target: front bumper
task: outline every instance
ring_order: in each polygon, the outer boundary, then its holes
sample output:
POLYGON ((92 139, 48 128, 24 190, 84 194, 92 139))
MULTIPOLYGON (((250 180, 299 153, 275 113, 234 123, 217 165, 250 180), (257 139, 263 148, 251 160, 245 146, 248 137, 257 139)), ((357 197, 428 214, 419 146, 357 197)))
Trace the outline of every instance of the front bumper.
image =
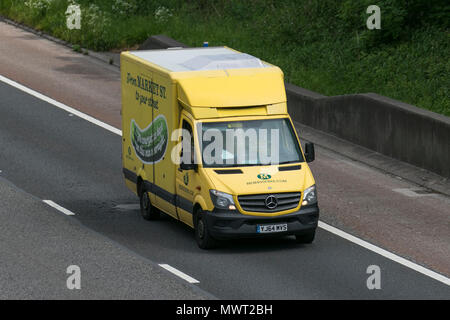
POLYGON ((298 211, 288 214, 273 217, 261 216, 254 216, 242 214, 236 211, 232 212, 223 210, 218 210, 203 212, 204 217, 209 231, 212 237, 218 240, 237 238, 245 238, 271 236, 294 235, 307 233, 316 229, 319 217, 319 209, 317 204, 305 207, 301 207, 298 211), (287 231, 272 233, 257 233, 257 225, 272 224, 282 224, 287 222, 287 231))

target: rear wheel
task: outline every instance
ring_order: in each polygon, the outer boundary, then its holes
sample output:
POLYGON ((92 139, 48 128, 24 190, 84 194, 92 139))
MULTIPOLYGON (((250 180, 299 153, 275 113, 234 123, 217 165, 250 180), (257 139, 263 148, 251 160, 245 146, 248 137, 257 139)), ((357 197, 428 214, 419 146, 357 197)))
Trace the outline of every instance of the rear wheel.
POLYGON ((203 214, 200 210, 195 216, 195 221, 194 225, 196 242, 201 249, 211 249, 215 247, 217 243, 215 239, 211 237, 203 214))
POLYGON ((146 220, 155 220, 159 218, 160 214, 158 209, 153 206, 152 206, 149 195, 142 183, 140 193, 140 210, 142 217, 146 220))
POLYGON ((312 231, 305 234, 303 234, 295 235, 296 238, 296 242, 299 243, 305 244, 309 244, 313 242, 315 237, 315 230, 312 231))

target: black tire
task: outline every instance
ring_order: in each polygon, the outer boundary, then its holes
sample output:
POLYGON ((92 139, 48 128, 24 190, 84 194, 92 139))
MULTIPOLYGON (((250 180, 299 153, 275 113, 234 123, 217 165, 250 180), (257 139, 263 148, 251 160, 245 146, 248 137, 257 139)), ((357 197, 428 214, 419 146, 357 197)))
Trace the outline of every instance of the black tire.
POLYGON ((297 244, 298 243, 305 244, 309 244, 313 242, 315 237, 315 230, 312 231, 304 234, 301 234, 295 235, 297 244))
POLYGON ((215 239, 211 237, 211 236, 207 227, 202 211, 196 212, 194 225, 195 237, 196 241, 198 245, 201 249, 211 249, 215 247, 216 247, 217 243, 215 239))
POLYGON ((160 213, 158 209, 153 206, 152 205, 147 191, 146 191, 144 186, 142 185, 139 193, 140 195, 140 208, 141 216, 146 220, 156 220, 160 217, 160 213))

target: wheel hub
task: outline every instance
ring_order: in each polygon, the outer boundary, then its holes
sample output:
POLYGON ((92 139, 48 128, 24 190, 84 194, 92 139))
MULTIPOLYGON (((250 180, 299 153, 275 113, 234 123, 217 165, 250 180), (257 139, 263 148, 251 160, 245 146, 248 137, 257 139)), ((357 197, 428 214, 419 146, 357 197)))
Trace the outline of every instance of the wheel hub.
POLYGON ((203 239, 204 235, 204 224, 202 219, 199 219, 197 227, 198 229, 198 234, 200 239, 203 239))
POLYGON ((142 198, 142 204, 144 209, 147 210, 149 206, 149 198, 147 192, 145 192, 142 198))

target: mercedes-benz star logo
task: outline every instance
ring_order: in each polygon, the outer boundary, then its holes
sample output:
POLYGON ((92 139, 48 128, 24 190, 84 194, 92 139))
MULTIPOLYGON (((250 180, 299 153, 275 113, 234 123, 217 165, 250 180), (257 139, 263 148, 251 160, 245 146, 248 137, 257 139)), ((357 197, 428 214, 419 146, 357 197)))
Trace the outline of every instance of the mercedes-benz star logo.
POLYGON ((275 209, 277 207, 278 203, 276 196, 270 195, 268 196, 267 196, 265 200, 265 204, 268 209, 275 209))

